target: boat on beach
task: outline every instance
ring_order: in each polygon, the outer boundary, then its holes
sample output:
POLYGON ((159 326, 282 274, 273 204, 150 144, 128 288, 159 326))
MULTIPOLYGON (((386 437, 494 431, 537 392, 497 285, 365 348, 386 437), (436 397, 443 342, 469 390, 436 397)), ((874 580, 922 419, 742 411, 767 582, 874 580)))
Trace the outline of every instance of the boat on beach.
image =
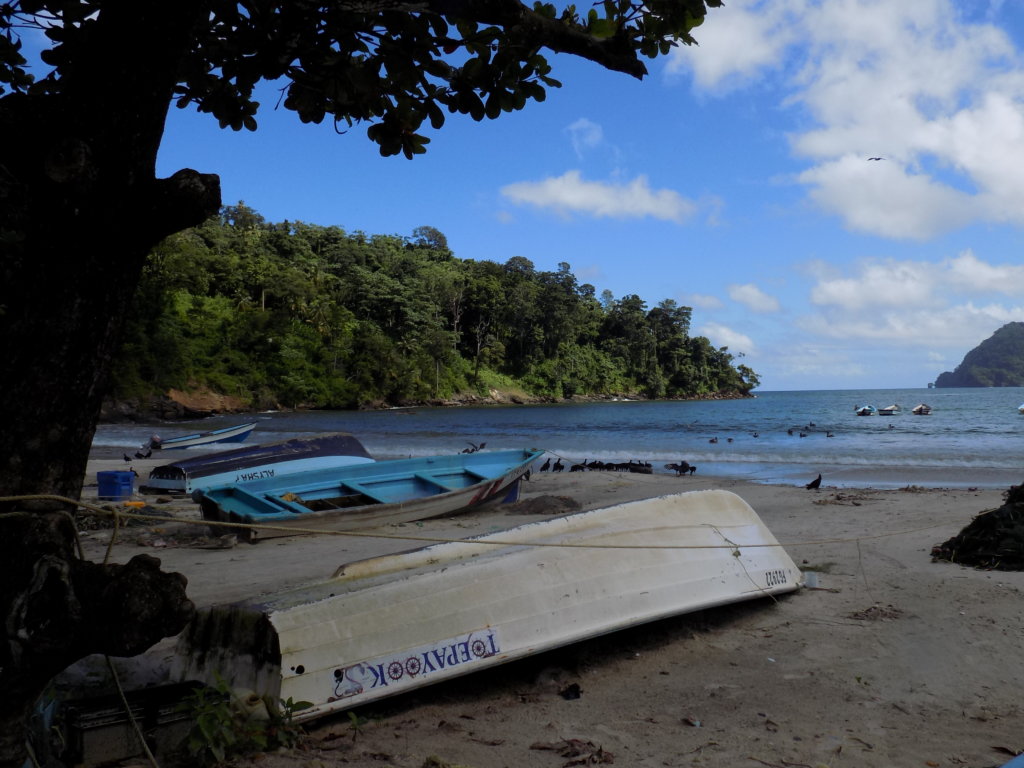
POLYGON ((213 523, 213 530, 223 533, 216 523, 240 523, 251 527, 237 529, 240 537, 248 541, 318 531, 342 531, 409 522, 454 513, 502 499, 516 499, 520 480, 546 451, 533 449, 465 453, 383 461, 299 472, 287 476, 200 488, 191 497, 199 504, 203 519, 213 523))
POLYGON ((707 490, 647 499, 522 525, 504 531, 341 565, 330 580, 271 595, 202 609, 180 637, 172 664, 172 679, 212 684, 221 679, 232 687, 249 689, 267 700, 309 703, 292 715, 299 723, 541 652, 660 619, 727 604, 797 590, 802 573, 755 512, 740 496, 725 490, 707 490))
POLYGON ((373 462, 373 458, 357 438, 349 433, 329 433, 310 438, 296 438, 188 458, 154 467, 140 490, 144 492, 174 492, 188 494, 205 487, 284 477, 298 472, 373 462))
POLYGON ((162 438, 158 435, 153 435, 145 446, 151 450, 165 450, 186 448, 209 444, 224 442, 243 442, 256 427, 256 422, 251 422, 199 433, 196 433, 168 438, 162 438))

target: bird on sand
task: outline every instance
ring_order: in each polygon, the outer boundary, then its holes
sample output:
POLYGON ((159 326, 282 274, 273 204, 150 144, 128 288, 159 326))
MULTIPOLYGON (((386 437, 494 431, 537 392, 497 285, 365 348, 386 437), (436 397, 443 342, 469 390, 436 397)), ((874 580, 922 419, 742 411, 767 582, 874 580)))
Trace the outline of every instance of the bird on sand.
POLYGON ((558 458, 555 463, 552 467, 552 471, 559 472, 563 471, 564 467, 563 462, 562 464, 561 458, 558 458))
POLYGON ((552 458, 548 457, 538 471, 544 472, 548 471, 551 465, 551 459, 552 458))
POLYGON ((132 459, 127 453, 123 454, 123 459, 125 463, 129 463, 133 460, 132 459))
POLYGON ((815 490, 819 488, 822 480, 821 474, 818 474, 816 478, 810 482, 805 485, 805 489, 813 489, 815 490))

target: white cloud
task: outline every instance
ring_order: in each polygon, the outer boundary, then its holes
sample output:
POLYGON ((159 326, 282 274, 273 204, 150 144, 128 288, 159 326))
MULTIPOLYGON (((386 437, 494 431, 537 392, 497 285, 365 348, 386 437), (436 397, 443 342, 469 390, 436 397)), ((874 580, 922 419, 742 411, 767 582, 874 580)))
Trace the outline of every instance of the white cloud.
MULTIPOLYGON (((894 374, 915 364, 924 370, 942 363, 947 368, 958 364, 963 355, 1008 322, 1024 321, 1024 304, 1011 305, 1001 300, 1008 296, 1024 297, 1024 266, 987 263, 968 250, 939 262, 867 259, 844 268, 821 262, 811 263, 806 271, 816 278, 810 289, 810 300, 819 310, 797 317, 795 327, 803 336, 828 344, 851 348, 851 357, 876 358, 887 350, 902 350, 903 357, 894 360, 894 374)), ((922 371, 924 377, 936 375, 922 371)), ((773 365, 782 361, 772 358, 773 365)))
POLYGON ((705 294, 698 294, 697 293, 681 295, 678 300, 681 305, 688 306, 695 308, 709 310, 721 309, 725 304, 716 296, 705 294))
POLYGON ((754 353, 756 349, 755 345, 751 338, 728 327, 719 323, 711 322, 702 325, 698 330, 697 335, 706 336, 715 347, 727 347, 732 354, 742 353, 746 355, 754 353))
POLYGON ((1024 295, 1024 266, 1010 265, 994 266, 981 261, 970 251, 965 251, 958 256, 945 262, 944 267, 947 271, 949 282, 963 292, 1001 294, 1009 296, 1024 295))
MULTIPOLYGON (((1024 59, 1007 34, 987 21, 968 20, 966 7, 951 0, 734 0, 721 9, 713 9, 698 31, 699 47, 682 47, 673 56, 668 72, 691 71, 696 89, 718 95, 754 81, 770 79, 783 95, 779 105, 792 108, 798 129, 790 137, 793 152, 812 163, 796 180, 807 186, 811 199, 851 229, 890 238, 925 239, 975 221, 1024 225, 1024 173, 1024 59), (885 156, 885 161, 865 162, 867 156, 885 156)), ((991 20, 998 4, 980 16, 991 20)))
POLYGON ((730 298, 756 312, 768 313, 779 311, 780 307, 778 300, 774 297, 761 291, 755 284, 734 284, 727 287, 730 298))
POLYGON ((583 181, 579 171, 572 170, 559 177, 549 178, 539 182, 522 182, 506 185, 500 190, 503 196, 515 203, 550 209, 563 214, 577 213, 600 218, 653 218, 681 223, 694 214, 697 206, 673 190, 665 189, 654 190, 650 188, 647 178, 642 175, 625 184, 583 181))
POLYGON ((777 2, 762 8, 751 8, 751 3, 738 1, 710 11, 704 24, 693 32, 699 43, 696 47, 681 46, 674 50, 668 61, 667 72, 671 76, 691 69, 698 87, 706 90, 736 88, 751 80, 759 77, 761 68, 778 66, 787 45, 793 42, 793 26, 781 24, 788 1, 777 2))
POLYGON ((936 300, 933 294, 936 276, 934 267, 926 262, 866 261, 859 262, 856 274, 848 276, 823 278, 811 288, 810 299, 814 305, 835 307, 849 311, 861 310, 872 307, 913 307, 933 305, 936 300))
POLYGON ((810 197, 824 210, 842 216, 848 229, 900 239, 924 239, 968 224, 979 208, 970 196, 935 181, 926 175, 908 173, 892 161, 869 161, 862 157, 847 156, 837 161, 823 163, 799 175, 799 180, 810 186, 810 197))
POLYGON ((967 349, 975 346, 1005 324, 1014 321, 1024 321, 1024 306, 1008 307, 992 304, 980 306, 967 303, 938 310, 920 310, 890 311, 852 315, 831 315, 827 313, 802 317, 798 322, 801 329, 821 337, 863 342, 872 345, 940 349, 952 347, 967 349))
POLYGON ((566 128, 575 153, 578 158, 582 158, 585 152, 598 147, 603 143, 604 137, 603 130, 601 126, 585 118, 580 118, 566 128))

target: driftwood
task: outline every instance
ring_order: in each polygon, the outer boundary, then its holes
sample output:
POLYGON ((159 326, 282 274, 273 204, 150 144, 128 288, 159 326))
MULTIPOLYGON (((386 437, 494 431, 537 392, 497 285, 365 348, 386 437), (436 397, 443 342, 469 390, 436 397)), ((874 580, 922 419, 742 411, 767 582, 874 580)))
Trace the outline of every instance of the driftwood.
POLYGON ((957 535, 932 549, 931 555, 933 559, 952 562, 984 569, 1014 571, 1024 570, 1024 485, 1010 487, 1006 494, 1004 504, 998 508, 981 512, 957 535))

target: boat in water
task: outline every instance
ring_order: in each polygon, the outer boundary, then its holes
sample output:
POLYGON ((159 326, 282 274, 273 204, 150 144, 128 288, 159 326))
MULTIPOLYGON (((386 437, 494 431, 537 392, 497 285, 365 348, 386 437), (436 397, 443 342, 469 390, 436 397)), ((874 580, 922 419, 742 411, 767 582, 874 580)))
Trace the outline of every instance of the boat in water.
POLYGON ((874 415, 878 412, 874 405, 865 405, 863 406, 859 406, 855 408, 855 413, 860 416, 865 416, 874 415))
POLYGON ((317 469, 326 469, 356 464, 372 463, 374 459, 356 437, 347 433, 329 433, 310 438, 295 438, 283 441, 241 448, 189 458, 154 467, 140 490, 144 492, 166 492, 190 494, 199 489, 213 486, 278 478, 299 472, 317 469))
MULTIPOLYGON (((493 501, 517 498, 519 481, 546 451, 530 449, 465 453, 383 461, 293 473, 287 476, 200 488, 191 497, 199 504, 203 519, 213 523, 236 523, 251 527, 233 529, 246 541, 311 532, 353 530, 414 521, 463 511, 493 501)), ((224 527, 213 525, 215 532, 224 533, 224 527)))
POLYGON ((158 435, 153 435, 145 447, 154 450, 165 450, 186 448, 223 442, 242 442, 249 436, 256 426, 256 422, 251 422, 199 433, 196 433, 168 438, 162 438, 158 435))
POLYGON ((877 410, 879 415, 889 416, 898 414, 902 411, 898 404, 894 404, 877 410))
POLYGON ((647 499, 536 522, 499 532, 342 565, 329 580, 285 592, 201 610, 178 639, 171 679, 246 688, 269 701, 306 702, 306 707, 291 713, 296 722, 306 721, 541 652, 660 619, 727 604, 795 591, 801 584, 801 572, 756 513, 740 496, 726 490, 705 490, 647 499))
POLYGON ((922 403, 914 407, 911 412, 915 415, 931 415, 931 410, 932 410, 930 406, 922 403))

